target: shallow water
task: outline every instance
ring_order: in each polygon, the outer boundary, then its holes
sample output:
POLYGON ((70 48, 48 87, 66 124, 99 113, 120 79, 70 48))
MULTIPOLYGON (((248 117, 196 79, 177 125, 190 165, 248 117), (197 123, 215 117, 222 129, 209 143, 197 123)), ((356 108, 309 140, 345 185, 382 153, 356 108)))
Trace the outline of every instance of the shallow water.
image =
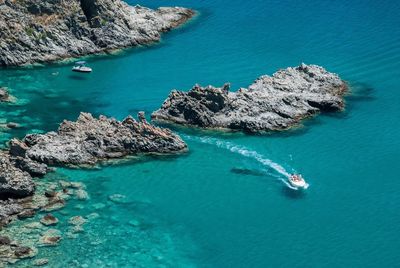
POLYGON ((8 86, 20 102, 12 106, 1 105, 1 119, 21 123, 21 129, 1 130, 2 144, 12 136, 23 136, 26 132, 54 130, 63 119, 76 119, 80 110, 120 118, 144 109, 148 113, 158 108, 172 88, 187 90, 195 83, 221 85, 229 80, 233 89, 248 85, 261 74, 271 74, 279 68, 297 65, 302 62, 319 64, 340 75, 352 85, 352 93, 347 98, 347 108, 344 113, 327 115, 306 121, 304 127, 291 132, 260 136, 176 129, 189 144, 190 152, 182 156, 147 158, 90 171, 59 169, 59 174, 86 183, 91 199, 77 207, 78 201, 71 201, 60 217, 89 214, 96 211, 101 217, 90 222, 78 239, 64 239, 58 248, 40 250, 42 255, 49 256, 51 267, 77 266, 150 267, 394 267, 399 265, 400 200, 397 189, 400 185, 397 167, 400 157, 400 39, 400 1, 384 1, 267 1, 211 0, 153 1, 143 0, 138 3, 149 6, 176 5, 192 7, 200 11, 199 17, 188 25, 164 36, 162 43, 143 49, 132 49, 115 56, 88 58, 94 73, 87 75, 71 74, 69 65, 60 64, 34 68, 0 70, 0 84, 8 86), (305 192, 290 190, 282 181, 285 172, 301 172, 311 186, 305 192), (107 197, 116 193, 126 195, 126 203, 114 204, 107 197), (96 209, 98 203, 103 203, 106 207, 96 209), (139 221, 132 226, 132 220, 139 221))

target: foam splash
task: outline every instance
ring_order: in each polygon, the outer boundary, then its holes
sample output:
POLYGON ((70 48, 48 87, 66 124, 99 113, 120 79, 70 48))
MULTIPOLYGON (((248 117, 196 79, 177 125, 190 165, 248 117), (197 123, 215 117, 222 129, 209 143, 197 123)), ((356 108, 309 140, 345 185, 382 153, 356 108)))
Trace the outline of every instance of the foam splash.
MULTIPOLYGON (((298 188, 291 185, 288 180, 291 175, 283 166, 267 158, 261 154, 254 150, 252 150, 243 146, 235 144, 231 142, 218 139, 206 136, 204 137, 195 138, 191 136, 185 136, 185 138, 207 144, 214 145, 220 148, 226 149, 230 151, 255 160, 264 166, 271 168, 284 177, 278 176, 277 178, 289 188, 294 190, 298 190, 298 188)), ((310 186, 307 183, 304 189, 306 189, 310 186)))

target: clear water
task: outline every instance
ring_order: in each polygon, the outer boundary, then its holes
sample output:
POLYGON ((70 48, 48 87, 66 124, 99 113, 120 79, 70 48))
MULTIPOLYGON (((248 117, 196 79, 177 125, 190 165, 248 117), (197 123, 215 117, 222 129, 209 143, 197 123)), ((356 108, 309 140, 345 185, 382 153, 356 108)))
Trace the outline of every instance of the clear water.
POLYGON ((97 211, 101 217, 87 225, 78 239, 64 239, 59 247, 41 251, 42 255, 49 256, 52 267, 103 267, 191 267, 394 267, 400 265, 400 208, 398 164, 400 160, 400 2, 395 0, 373 1, 350 0, 324 1, 255 0, 251 1, 227 0, 178 1, 142 0, 140 4, 149 6, 176 5, 192 7, 200 11, 198 18, 186 26, 164 36, 162 43, 145 49, 133 49, 116 56, 89 58, 94 71, 91 75, 77 75, 70 72, 70 65, 55 65, 25 69, 0 70, 0 84, 8 86, 19 100, 19 105, 1 106, 2 120, 21 123, 21 129, 2 130, 2 143, 11 136, 21 136, 32 130, 53 130, 62 119, 75 119, 81 110, 120 118, 143 109, 149 113, 158 107, 172 88, 188 89, 195 83, 221 85, 229 80, 234 88, 248 85, 259 75, 272 73, 279 68, 297 65, 302 62, 319 64, 340 75, 352 85, 352 93, 347 99, 347 108, 345 113, 319 117, 306 122, 304 127, 296 131, 265 136, 255 136, 176 129, 190 145, 190 153, 179 157, 149 158, 89 171, 60 169, 57 174, 85 182, 92 199, 77 207, 73 200, 60 216, 66 219, 72 215, 84 215, 97 211), (301 172, 311 186, 304 192, 292 191, 280 180, 285 177, 276 170, 288 172, 301 172), (115 193, 126 195, 127 203, 113 205, 107 197, 115 193), (140 221, 139 226, 133 227, 127 223, 133 220, 140 221), (92 205, 102 202, 106 206, 96 210, 92 205))

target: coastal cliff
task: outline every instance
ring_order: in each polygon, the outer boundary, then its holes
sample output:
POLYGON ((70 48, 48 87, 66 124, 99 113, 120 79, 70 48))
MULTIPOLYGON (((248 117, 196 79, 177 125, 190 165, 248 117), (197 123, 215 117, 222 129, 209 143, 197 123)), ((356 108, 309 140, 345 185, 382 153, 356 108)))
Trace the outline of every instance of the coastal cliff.
POLYGON ((120 0, 21 0, 17 1, 11 0, 0 0, 0 66, 15 66, 28 64, 48 62, 72 57, 76 57, 110 51, 122 48, 147 44, 160 40, 160 34, 178 26, 190 19, 194 14, 193 10, 177 7, 165 7, 154 10, 139 6, 131 6, 120 0))
POLYGON ((204 128, 218 128, 240 130, 250 133, 256 133, 269 131, 284 130, 299 124, 301 120, 321 112, 341 111, 345 106, 343 97, 347 89, 346 83, 335 74, 329 72, 319 66, 302 64, 297 67, 280 70, 271 76, 262 76, 247 88, 242 88, 235 92, 229 92, 230 84, 225 84, 221 89, 212 86, 204 87, 196 85, 188 92, 173 90, 163 104, 161 108, 152 114, 152 119, 156 121, 169 122, 186 125, 191 125, 204 128))

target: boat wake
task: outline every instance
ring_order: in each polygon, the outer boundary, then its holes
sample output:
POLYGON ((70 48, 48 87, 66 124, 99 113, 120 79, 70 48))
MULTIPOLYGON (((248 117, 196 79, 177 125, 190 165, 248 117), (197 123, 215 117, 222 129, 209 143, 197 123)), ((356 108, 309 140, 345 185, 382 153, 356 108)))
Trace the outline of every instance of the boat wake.
MULTIPOLYGON (((268 167, 276 171, 281 176, 276 176, 278 180, 279 180, 286 186, 294 190, 298 190, 298 188, 291 185, 288 180, 291 175, 284 167, 277 163, 267 158, 261 154, 256 151, 250 149, 240 145, 235 144, 231 142, 218 139, 210 137, 201 137, 185 136, 185 138, 207 144, 214 145, 220 148, 222 148, 241 155, 245 157, 250 158, 255 160, 264 166, 268 167)), ((309 185, 307 184, 303 189, 307 189, 309 185)))

